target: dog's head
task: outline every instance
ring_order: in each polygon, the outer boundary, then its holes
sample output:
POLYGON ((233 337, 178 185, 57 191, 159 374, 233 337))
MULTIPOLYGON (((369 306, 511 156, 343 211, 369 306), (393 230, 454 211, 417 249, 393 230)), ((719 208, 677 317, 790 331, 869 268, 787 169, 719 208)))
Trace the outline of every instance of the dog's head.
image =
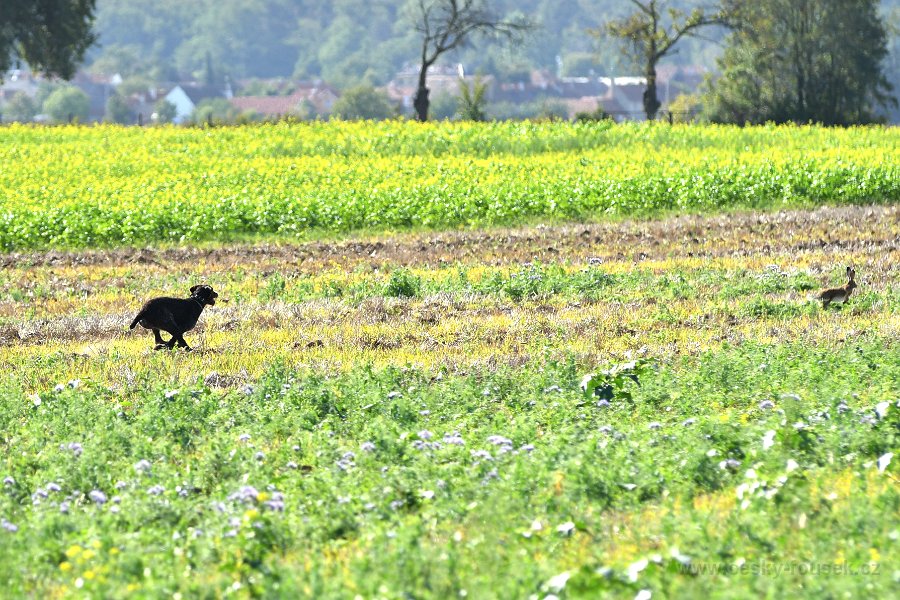
POLYGON ((196 285, 190 288, 191 295, 203 304, 206 305, 215 305, 215 299, 219 296, 210 285, 196 285))

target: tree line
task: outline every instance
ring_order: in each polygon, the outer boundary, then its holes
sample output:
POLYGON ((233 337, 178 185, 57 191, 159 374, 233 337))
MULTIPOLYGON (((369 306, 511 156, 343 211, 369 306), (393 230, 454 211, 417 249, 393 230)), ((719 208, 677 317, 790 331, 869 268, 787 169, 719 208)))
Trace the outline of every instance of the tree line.
POLYGON ((702 8, 686 0, 575 1, 507 0, 338 0, 328 3, 305 0, 203 0, 190 3, 160 0, 152 16, 133 0, 102 0, 102 11, 95 0, 7 0, 0 21, 0 73, 18 58, 47 73, 68 78, 91 51, 99 31, 120 33, 100 35, 106 45, 93 57, 93 67, 110 68, 127 76, 143 72, 158 79, 168 79, 178 64, 210 80, 225 72, 276 75, 289 69, 296 76, 326 75, 335 64, 367 83, 382 83, 401 60, 417 64, 420 72, 414 105, 419 120, 429 119, 428 66, 472 53, 487 71, 504 80, 521 64, 522 71, 554 61, 559 71, 562 56, 591 55, 591 65, 603 74, 623 65, 640 69, 647 79, 643 110, 653 120, 661 106, 655 89, 658 62, 688 48, 695 55, 709 45, 717 52, 717 76, 709 81, 702 98, 694 99, 708 119, 722 123, 813 122, 836 125, 873 122, 897 106, 886 63, 891 55, 888 15, 900 16, 900 0, 724 0, 702 8), (119 43, 115 35, 129 35, 130 44, 119 43), (548 43, 549 29, 555 30, 554 43, 548 43), (566 36, 576 29, 581 36, 566 36))

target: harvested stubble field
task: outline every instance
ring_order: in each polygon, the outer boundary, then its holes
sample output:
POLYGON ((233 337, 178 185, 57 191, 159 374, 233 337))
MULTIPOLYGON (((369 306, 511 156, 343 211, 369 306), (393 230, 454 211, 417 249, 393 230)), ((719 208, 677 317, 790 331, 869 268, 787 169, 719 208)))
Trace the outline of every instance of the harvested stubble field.
POLYGON ((0 579, 9 594, 47 597, 300 597, 394 598, 631 597, 646 589, 655 597, 888 596, 896 589, 900 493, 891 456, 900 441, 900 208, 864 206, 595 224, 377 236, 344 241, 126 250, 45 251, 4 255, 0 289, 2 477, 0 496, 0 579), (195 352, 153 352, 150 332, 125 329, 144 299, 161 294, 181 295, 199 280, 209 282, 230 301, 205 310, 198 329, 186 335, 195 352), (848 305, 825 310, 811 298, 821 286, 841 284, 846 263, 856 265, 860 284, 848 305), (589 397, 579 387, 588 372, 602 392, 589 397))
POLYGON ((361 363, 459 370, 522 364, 540 356, 573 356, 586 365, 625 358, 638 349, 652 356, 693 355, 746 341, 828 343, 858 335, 896 336, 898 327, 896 280, 900 247, 900 211, 895 207, 846 207, 805 211, 680 218, 652 221, 382 237, 330 243, 193 247, 184 249, 50 252, 7 255, 0 285, 0 338, 5 344, 1 366, 29 366, 22 374, 26 386, 78 377, 88 362, 93 376, 123 392, 143 373, 155 381, 188 373, 215 373, 233 385, 251 383, 276 359, 286 364, 343 371, 361 363), (179 358, 152 352, 150 332, 125 328, 144 299, 163 294, 186 296, 188 287, 202 280, 214 285, 228 301, 206 311, 192 337, 198 341, 198 352, 179 358), (846 262, 858 265, 862 284, 839 319, 810 300, 822 286, 841 283, 846 262))

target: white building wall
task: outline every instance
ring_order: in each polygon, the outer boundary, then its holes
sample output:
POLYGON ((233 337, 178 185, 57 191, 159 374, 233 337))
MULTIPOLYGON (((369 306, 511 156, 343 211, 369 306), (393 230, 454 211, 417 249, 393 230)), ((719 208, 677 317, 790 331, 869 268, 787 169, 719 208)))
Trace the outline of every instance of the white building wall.
POLYGON ((195 105, 180 86, 176 86, 165 96, 165 100, 174 105, 176 109, 176 115, 172 122, 177 124, 181 124, 191 116, 195 108, 195 105))

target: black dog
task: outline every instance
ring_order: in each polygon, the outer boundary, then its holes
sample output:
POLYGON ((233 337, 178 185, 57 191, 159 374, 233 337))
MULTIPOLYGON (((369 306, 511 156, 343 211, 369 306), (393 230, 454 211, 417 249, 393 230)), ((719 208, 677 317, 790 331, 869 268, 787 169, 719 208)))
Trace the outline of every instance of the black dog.
POLYGON ((174 348, 175 344, 183 348, 190 349, 183 337, 184 333, 194 328, 204 307, 208 305, 215 305, 215 298, 219 297, 210 285, 196 285, 190 288, 191 296, 186 299, 181 299, 162 297, 149 300, 142 308, 129 327, 133 330, 137 324, 153 331, 156 343, 155 349, 174 348), (164 341, 160 334, 161 330, 169 333, 173 336, 168 342, 164 341))

